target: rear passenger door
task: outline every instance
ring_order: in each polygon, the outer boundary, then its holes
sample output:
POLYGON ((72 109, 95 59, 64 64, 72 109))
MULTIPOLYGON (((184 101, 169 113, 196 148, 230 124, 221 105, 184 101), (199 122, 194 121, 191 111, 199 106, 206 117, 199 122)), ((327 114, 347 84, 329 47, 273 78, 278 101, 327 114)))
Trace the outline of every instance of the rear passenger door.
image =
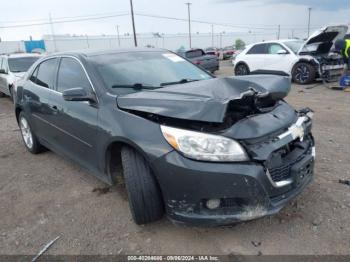
POLYGON ((249 68, 251 73, 254 73, 254 71, 261 70, 265 67, 266 67, 267 45, 268 44, 263 43, 261 44, 257 44, 251 47, 249 51, 246 54, 244 58, 244 62, 246 62, 249 68))
POLYGON ((54 92, 54 84, 58 62, 58 58, 50 58, 40 63, 33 72, 29 79, 26 83, 24 89, 23 97, 26 106, 25 111, 29 116, 35 134, 42 140, 50 144, 53 142, 53 136, 55 132, 55 128, 52 126, 51 122, 56 115, 56 112, 50 103, 51 97, 54 92))
POLYGON ((81 63, 76 58, 68 57, 62 57, 59 64, 56 83, 56 91, 51 97, 51 103, 56 111, 56 115, 51 123, 56 127, 55 146, 61 151, 90 169, 96 169, 96 144, 98 107, 97 103, 77 101, 67 101, 63 99, 62 92, 68 89, 80 87, 85 89, 89 93, 94 93, 92 85, 81 63))

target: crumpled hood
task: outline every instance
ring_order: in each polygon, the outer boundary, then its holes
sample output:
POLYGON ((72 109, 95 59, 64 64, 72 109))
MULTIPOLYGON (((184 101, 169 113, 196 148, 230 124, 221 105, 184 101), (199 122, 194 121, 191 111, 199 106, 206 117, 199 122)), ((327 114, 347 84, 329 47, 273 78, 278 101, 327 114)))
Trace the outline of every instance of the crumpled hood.
POLYGON ((334 43, 337 39, 343 39, 346 34, 348 30, 348 25, 330 25, 316 31, 306 40, 302 48, 300 49, 299 54, 311 52, 328 53, 331 49, 334 43), (314 48, 311 47, 314 46, 314 48))
POLYGON ((270 75, 253 75, 251 76, 217 78, 164 87, 164 88, 153 90, 147 90, 117 97, 117 101, 118 107, 122 109, 155 114, 162 116, 187 120, 191 120, 218 123, 223 123, 229 103, 234 100, 238 100, 248 96, 253 96, 275 100, 280 100, 284 98, 290 90, 291 84, 290 78, 270 75))

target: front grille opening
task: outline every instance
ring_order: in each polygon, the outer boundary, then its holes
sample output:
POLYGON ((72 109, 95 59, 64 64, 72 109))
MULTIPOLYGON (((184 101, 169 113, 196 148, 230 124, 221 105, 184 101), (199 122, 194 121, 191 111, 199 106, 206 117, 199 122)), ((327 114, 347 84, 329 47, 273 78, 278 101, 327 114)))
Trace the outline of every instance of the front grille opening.
MULTIPOLYGON (((312 139, 310 135, 304 137, 304 141, 295 140, 283 147, 273 153, 270 158, 265 164, 266 167, 270 174, 271 178, 274 182, 278 182, 286 180, 291 178, 291 170, 292 166, 299 162, 304 158, 306 154, 311 154, 312 146, 312 139)), ((311 172, 311 168, 310 165, 305 169, 311 172)))

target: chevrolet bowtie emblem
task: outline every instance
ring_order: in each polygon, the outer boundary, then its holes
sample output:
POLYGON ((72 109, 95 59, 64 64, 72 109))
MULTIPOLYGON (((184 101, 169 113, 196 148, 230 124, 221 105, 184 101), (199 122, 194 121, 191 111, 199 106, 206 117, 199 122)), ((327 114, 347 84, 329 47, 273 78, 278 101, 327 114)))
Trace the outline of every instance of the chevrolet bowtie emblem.
POLYGON ((289 128, 290 133, 291 132, 293 139, 299 138, 301 142, 302 140, 303 142, 303 140, 305 133, 303 126, 299 126, 295 125, 289 128))

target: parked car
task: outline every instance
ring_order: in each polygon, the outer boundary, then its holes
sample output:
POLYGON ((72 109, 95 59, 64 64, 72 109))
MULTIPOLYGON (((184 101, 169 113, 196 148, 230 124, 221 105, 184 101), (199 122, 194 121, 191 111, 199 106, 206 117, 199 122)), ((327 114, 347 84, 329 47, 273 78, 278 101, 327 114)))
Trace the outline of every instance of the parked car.
POLYGON ((16 54, 0 55, 0 97, 6 95, 7 95, 13 98, 13 92, 17 81, 22 77, 23 77, 26 72, 35 61, 41 57, 40 55, 36 54, 28 54, 22 53, 20 54, 16 54))
POLYGON ((348 25, 338 25, 334 26, 328 26, 312 34, 307 41, 295 40, 278 40, 258 43, 248 46, 241 54, 236 57, 234 70, 236 75, 242 75, 260 73, 264 73, 288 75, 292 77, 293 81, 299 84, 308 84, 318 78, 329 81, 340 75, 343 68, 343 61, 341 55, 330 52, 335 40, 336 40, 344 37, 348 29, 348 25))
POLYGON ((228 47, 224 47, 222 53, 223 51, 223 58, 224 60, 229 59, 231 59, 235 53, 235 51, 234 47, 230 46, 226 46, 228 47))
POLYGON ((205 49, 205 53, 209 55, 214 55, 218 57, 220 57, 220 50, 218 48, 212 47, 207 48, 205 49))
POLYGON ((213 73, 218 70, 219 70, 219 61, 217 57, 213 55, 206 54, 202 49, 193 49, 183 52, 178 52, 178 54, 185 58, 189 60, 196 65, 197 65, 210 72, 213 73))
POLYGON ((132 217, 137 224, 144 224, 160 219, 165 212, 172 221, 205 225, 220 225, 253 219, 278 212, 290 200, 300 193, 312 179, 315 153, 314 140, 311 133, 312 117, 311 111, 307 109, 296 111, 283 100, 290 90, 290 78, 274 76, 253 76, 216 78, 176 54, 160 49, 125 49, 121 50, 68 52, 48 56, 33 64, 22 86, 18 86, 15 111, 25 146, 32 154, 40 153, 44 147, 73 159, 108 184, 113 184, 118 176, 124 176, 132 217))

